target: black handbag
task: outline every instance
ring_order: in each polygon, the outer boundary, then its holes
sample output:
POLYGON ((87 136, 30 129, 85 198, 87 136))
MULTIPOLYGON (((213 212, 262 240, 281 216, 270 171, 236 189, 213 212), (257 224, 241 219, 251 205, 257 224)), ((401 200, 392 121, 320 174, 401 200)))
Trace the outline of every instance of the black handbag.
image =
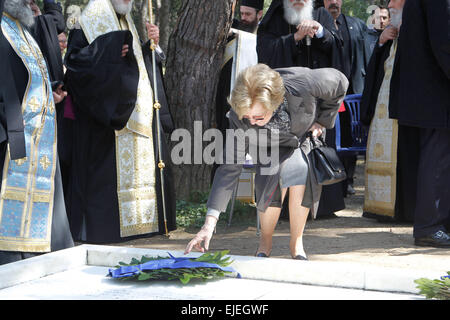
POLYGON ((316 138, 310 137, 311 150, 308 155, 309 161, 315 176, 316 180, 319 185, 328 185, 332 184, 337 183, 346 179, 346 174, 345 169, 337 154, 336 150, 334 148, 327 146, 325 142, 322 137, 316 138))

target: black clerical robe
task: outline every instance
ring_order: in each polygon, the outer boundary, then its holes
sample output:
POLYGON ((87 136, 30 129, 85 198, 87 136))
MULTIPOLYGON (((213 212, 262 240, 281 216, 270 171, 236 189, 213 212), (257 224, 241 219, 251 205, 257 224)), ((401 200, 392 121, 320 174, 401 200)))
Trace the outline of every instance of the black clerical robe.
POLYGON ((306 44, 306 38, 296 43, 294 39, 294 33, 297 31, 296 26, 291 25, 284 19, 284 8, 281 0, 274 0, 268 10, 258 27, 257 36, 257 44, 258 62, 267 64, 272 68, 299 66, 314 68, 332 67, 332 52, 335 39, 331 32, 333 21, 331 15, 323 8, 318 8, 313 11, 313 18, 321 24, 324 28, 324 34, 322 38, 312 37, 310 49, 306 44), (307 59, 310 55, 310 60, 307 59))
MULTIPOLYGON (((35 22, 31 29, 33 35, 39 45, 47 63, 49 75, 52 82, 64 80, 64 73, 62 56, 59 44, 58 34, 64 32, 65 28, 65 22, 60 3, 53 3, 45 0, 42 14, 34 18, 35 22)), ((56 104, 57 118, 58 151, 64 188, 67 192, 66 186, 70 178, 69 174, 71 147, 70 139, 72 129, 70 120, 64 118, 64 110, 65 100, 56 104)))
POLYGON ((58 34, 62 33, 65 29, 65 23, 61 5, 58 3, 54 3, 44 2, 44 13, 36 17, 35 18, 35 23, 31 29, 33 35, 39 45, 46 60, 51 81, 63 81, 64 75, 62 57, 58 38, 58 34))
MULTIPOLYGON (((0 31, 0 72, 2 75, 0 78, 0 174, 3 174, 3 170, 6 153, 9 152, 12 160, 27 157, 25 145, 24 128, 21 105, 27 86, 29 79, 28 72, 23 62, 15 52, 3 34, 0 31)), ((72 247, 74 245, 70 231, 64 203, 60 170, 57 160, 57 167, 55 175, 55 186, 51 234, 51 251, 72 247)), ((15 251, 0 251, 0 265, 13 262, 40 254, 41 253, 35 253, 15 251)), ((4 1, 0 2, 0 16, 2 15, 3 5, 4 1)), ((2 183, 0 179, 0 188, 2 183)))
MULTIPOLYGON (((67 91, 74 101, 75 112, 72 169, 73 180, 70 185, 69 218, 74 239, 95 243, 116 242, 130 239, 130 237, 121 238, 117 188, 115 131, 124 128, 135 107, 139 77, 139 71, 132 49, 132 36, 130 31, 115 31, 100 36, 89 44, 82 30, 76 29, 69 34, 68 48, 65 58, 67 91), (123 44, 129 44, 130 51, 123 59, 120 54, 123 44)), ((162 156, 166 165, 164 172, 164 191, 168 230, 175 230, 175 196, 168 147, 162 135, 162 156)), ((158 92, 161 105, 161 130, 169 134, 174 128, 169 112, 159 67, 157 69, 158 92)), ((155 166, 155 186, 159 227, 159 233, 165 232, 159 167, 155 166)), ((153 81, 150 49, 148 43, 143 46, 144 59, 150 80, 153 81)), ((154 113, 153 128, 155 163, 158 159, 158 151, 156 125, 156 116, 154 113)))

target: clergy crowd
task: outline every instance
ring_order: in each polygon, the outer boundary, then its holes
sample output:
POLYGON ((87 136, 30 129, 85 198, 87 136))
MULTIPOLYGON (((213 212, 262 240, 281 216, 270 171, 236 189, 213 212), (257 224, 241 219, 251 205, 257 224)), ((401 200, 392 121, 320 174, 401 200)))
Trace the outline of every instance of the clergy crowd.
MULTIPOLYGON (((396 221, 412 223, 415 245, 450 248, 450 40, 447 33, 450 17, 450 0, 390 0, 386 6, 373 5, 367 21, 345 14, 345 0, 272 0, 264 12, 264 0, 234 0, 233 8, 239 4, 230 32, 218 83, 215 108, 216 127, 223 133, 228 129, 254 130, 276 136, 279 163, 270 175, 260 173, 265 165, 255 160, 255 202, 262 230, 255 256, 269 258, 272 248, 272 238, 278 219, 286 217, 290 224, 290 253, 293 259, 308 260, 303 243, 303 232, 308 219, 329 219, 345 207, 344 198, 354 195, 355 170, 358 154, 354 152, 337 153, 346 173, 346 179, 323 186, 314 175, 310 154, 314 141, 320 141, 336 151, 336 135, 341 135, 341 147, 351 147, 354 138, 351 113, 345 102, 345 96, 359 96, 359 120, 367 135, 366 150, 363 154, 365 183, 363 216, 381 221, 396 221)), ((175 189, 167 137, 176 129, 169 108, 164 83, 163 65, 166 56, 159 47, 159 27, 146 21, 147 40, 141 39, 131 16, 133 0, 90 0, 83 9, 65 8, 71 17, 65 22, 62 5, 54 0, 44 0, 41 8, 32 0, 0 0, 0 173, 0 265, 45 253, 71 247, 77 242, 111 243, 166 233, 176 229, 175 189)), ((212 183, 204 225, 187 245, 185 252, 208 250, 220 214, 225 211, 239 184, 243 163, 214 164, 211 179, 212 183)), ((246 144, 234 147, 233 154, 251 154, 251 148, 246 144)))

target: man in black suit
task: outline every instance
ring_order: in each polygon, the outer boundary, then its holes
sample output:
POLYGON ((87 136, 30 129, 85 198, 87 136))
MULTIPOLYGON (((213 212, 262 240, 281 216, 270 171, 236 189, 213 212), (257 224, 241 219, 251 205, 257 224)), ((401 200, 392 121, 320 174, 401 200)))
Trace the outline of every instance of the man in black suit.
POLYGON ((413 235, 415 239, 415 244, 419 246, 450 247, 450 236, 448 232, 450 224, 450 82, 450 40, 447 33, 450 17, 450 0, 407 0, 404 6, 393 78, 391 82, 391 91, 389 105, 389 116, 398 120, 399 124, 408 126, 417 131, 419 138, 417 142, 419 146, 419 163, 417 187, 417 197, 410 201, 416 201, 413 235))
MULTIPOLYGON (((334 58, 338 60, 338 64, 337 68, 346 75, 349 81, 348 94, 362 93, 364 87, 365 71, 370 55, 368 45, 366 44, 365 37, 367 33, 367 26, 363 21, 357 18, 342 14, 342 0, 324 0, 324 6, 330 13, 333 18, 339 40, 338 42, 339 46, 334 58)), ((343 184, 343 188, 344 196, 355 193, 353 187, 354 175, 356 164, 356 155, 350 155, 341 158, 346 170, 347 175, 347 179, 343 184)), ((340 114, 341 128, 342 146, 346 147, 351 145, 352 140, 351 136, 350 117, 348 110, 340 114)))

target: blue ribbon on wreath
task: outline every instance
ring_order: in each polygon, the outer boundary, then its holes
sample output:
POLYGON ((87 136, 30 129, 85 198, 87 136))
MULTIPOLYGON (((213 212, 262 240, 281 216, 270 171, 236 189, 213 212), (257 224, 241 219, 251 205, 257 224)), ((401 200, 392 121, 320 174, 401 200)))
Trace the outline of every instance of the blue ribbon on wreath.
MULTIPOLYGON (((231 267, 222 267, 214 263, 201 262, 197 261, 193 261, 192 258, 185 257, 181 257, 177 258, 168 253, 171 258, 166 258, 154 260, 149 261, 145 263, 131 266, 122 266, 118 268, 114 269, 109 269, 108 275, 113 278, 121 278, 134 276, 147 271, 162 269, 171 269, 194 268, 214 268, 219 269, 226 272, 237 272, 231 267)), ((236 277, 241 278, 240 274, 238 272, 236 277)))

